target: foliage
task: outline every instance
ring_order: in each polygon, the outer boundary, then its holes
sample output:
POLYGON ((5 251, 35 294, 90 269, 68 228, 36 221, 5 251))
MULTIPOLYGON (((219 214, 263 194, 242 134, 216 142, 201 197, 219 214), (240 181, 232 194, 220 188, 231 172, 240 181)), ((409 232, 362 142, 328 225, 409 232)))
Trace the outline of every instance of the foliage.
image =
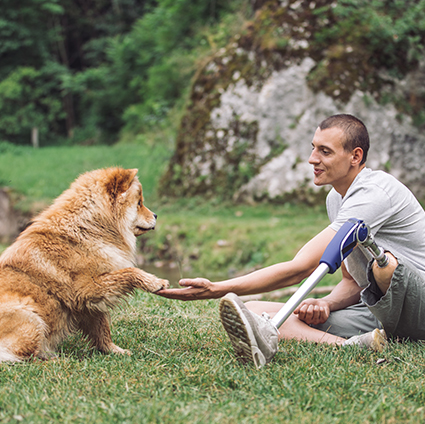
MULTIPOLYGON (((381 101, 388 95, 384 85, 391 85, 393 78, 400 79, 417 66, 424 53, 425 39, 425 0, 418 0, 390 0, 344 0, 334 3, 326 1, 313 11, 316 21, 317 29, 314 34, 311 45, 312 53, 318 64, 309 77, 311 87, 317 90, 322 90, 333 97, 347 101, 353 90, 358 89, 371 93, 381 101)), ((403 107, 403 112, 413 115, 423 108, 423 101, 416 102, 417 94, 408 93, 407 96, 413 96, 416 104, 412 104, 410 108, 403 107)), ((400 104, 400 99, 391 98, 393 102, 400 104)))
POLYGON ((114 135, 125 125, 125 131, 137 132, 156 125, 164 119, 170 109, 181 98, 195 71, 195 59, 194 52, 204 35, 199 31, 202 27, 219 19, 221 13, 232 10, 228 2, 222 1, 183 0, 177 1, 162 0, 134 24, 130 32, 110 40, 105 51, 106 60, 98 69, 90 69, 75 78, 83 84, 83 92, 88 94, 86 107, 100 129, 107 135, 114 135))
POLYGON ((425 0, 398 0, 394 1, 382 0, 374 0, 370 1, 362 0, 346 0, 341 2, 335 7, 334 12, 337 19, 337 24, 335 30, 345 37, 356 38, 365 41, 364 47, 371 52, 371 59, 375 66, 386 68, 397 76, 401 76, 411 68, 423 55, 425 40, 425 0))
MULTIPOLYGON (((115 141, 124 125, 126 130, 134 132, 161 121, 182 96, 194 72, 197 46, 207 38, 204 28, 216 25, 243 0, 234 0, 230 3, 223 0, 198 1, 102 0, 80 2, 76 0, 25 0, 18 3, 5 0, 0 21, 0 82, 4 82, 0 94, 0 114, 5 122, 0 127, 0 138, 11 142, 28 143, 28 127, 40 127, 42 143, 48 144, 66 137, 78 143, 83 133, 90 141, 115 141), (7 86, 13 83, 15 87, 12 99, 7 86), (7 122, 13 122, 14 128, 6 129, 7 122)), ((214 36, 214 30, 207 33, 214 36)))
MULTIPOLYGON (((40 127, 42 144, 59 143, 65 136, 74 142, 114 141, 124 134, 150 130, 163 122, 173 107, 182 107, 193 76, 201 59, 225 46, 236 31, 244 35, 241 22, 251 16, 251 5, 272 5, 285 11, 280 2, 249 2, 245 0, 194 0, 101 0, 80 2, 76 0, 23 0, 18 3, 10 0, 3 0, 0 21, 0 112, 3 122, 0 126, 0 138, 17 143, 29 143, 29 127, 40 127), (13 93, 6 86, 15 85, 13 93)), ((381 83, 391 83, 391 78, 399 78, 415 66, 423 55, 425 31, 425 0, 343 0, 338 2, 321 0, 313 2, 288 2, 285 27, 275 26, 275 19, 259 10, 257 15, 266 17, 253 45, 256 50, 283 52, 302 36, 308 36, 309 52, 318 62, 309 79, 311 87, 343 100, 356 88, 367 88, 372 92, 379 90, 381 83), (300 23, 292 10, 300 5, 300 23)), ((420 92, 405 99, 393 99, 403 111, 412 114, 417 122, 423 122, 421 112, 425 103, 425 98, 420 92)))
POLYGON ((39 70, 29 67, 18 67, 0 82, 0 133, 11 142, 28 144, 30 140, 31 129, 37 127, 42 138, 48 142, 52 142, 52 136, 66 136, 62 131, 65 115, 62 94, 60 90, 61 76, 67 72, 66 68, 55 63, 50 63, 39 70))
POLYGON ((0 17, 0 80, 4 78, 17 67, 29 67, 37 69, 42 68, 46 62, 51 61, 51 53, 53 45, 59 40, 59 34, 56 27, 52 22, 65 12, 59 0, 20 0, 18 5, 15 0, 2 0, 2 13, 0 17))

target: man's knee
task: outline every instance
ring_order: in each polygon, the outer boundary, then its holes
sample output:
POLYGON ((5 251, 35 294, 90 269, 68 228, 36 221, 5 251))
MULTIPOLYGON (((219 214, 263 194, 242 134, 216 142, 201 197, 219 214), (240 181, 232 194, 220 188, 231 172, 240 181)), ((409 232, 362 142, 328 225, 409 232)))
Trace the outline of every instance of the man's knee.
POLYGON ((262 315, 263 312, 265 312, 271 317, 273 317, 284 305, 285 304, 279 302, 259 301, 249 301, 245 303, 245 305, 248 310, 258 315, 262 315))
POLYGON ((262 303, 264 302, 256 301, 249 301, 244 303, 247 308, 248 309, 252 312, 257 313, 255 314, 262 315, 260 314, 264 311, 259 312, 257 311, 260 311, 261 307, 260 305, 264 304, 262 303))

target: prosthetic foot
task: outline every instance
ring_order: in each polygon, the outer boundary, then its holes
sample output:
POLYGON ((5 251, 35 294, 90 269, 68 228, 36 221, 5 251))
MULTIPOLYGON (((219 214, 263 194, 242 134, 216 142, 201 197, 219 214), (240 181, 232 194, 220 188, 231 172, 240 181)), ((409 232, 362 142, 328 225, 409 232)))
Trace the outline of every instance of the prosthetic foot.
POLYGON ((343 346, 354 345, 365 348, 373 350, 377 352, 381 352, 385 348, 387 344, 387 339, 386 334, 384 330, 375 329, 371 332, 366 333, 361 335, 354 336, 350 338, 343 343, 343 346))

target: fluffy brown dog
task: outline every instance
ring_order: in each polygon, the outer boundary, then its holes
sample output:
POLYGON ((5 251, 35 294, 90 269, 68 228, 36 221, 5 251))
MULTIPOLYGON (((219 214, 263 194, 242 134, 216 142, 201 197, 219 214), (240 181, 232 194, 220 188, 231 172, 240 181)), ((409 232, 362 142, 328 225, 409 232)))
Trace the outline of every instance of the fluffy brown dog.
POLYGON ((122 353, 126 352, 111 341, 108 310, 136 288, 154 292, 168 286, 168 282, 134 267, 136 237, 156 227, 156 215, 143 205, 142 187, 136 176, 137 169, 109 168, 86 173, 81 176, 47 209, 34 219, 32 223, 0 257, 0 361, 16 361, 32 357, 47 358, 52 355, 58 344, 71 333, 80 330, 98 350, 105 352, 122 353))

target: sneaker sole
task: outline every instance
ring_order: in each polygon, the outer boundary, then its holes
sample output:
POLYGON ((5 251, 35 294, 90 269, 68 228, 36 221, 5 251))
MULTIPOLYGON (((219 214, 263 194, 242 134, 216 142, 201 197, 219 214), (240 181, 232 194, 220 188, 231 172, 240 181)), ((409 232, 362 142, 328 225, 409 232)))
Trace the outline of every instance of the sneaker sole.
POLYGON ((261 368, 266 362, 265 358, 258 346, 254 335, 249 324, 242 311, 237 304, 230 299, 224 297, 220 302, 219 308, 221 321, 231 341, 236 356, 244 363, 254 363, 257 368, 261 368))
POLYGON ((380 352, 384 350, 384 349, 387 345, 387 341, 386 334, 384 330, 375 329, 372 334, 373 334, 373 340, 371 344, 371 349, 377 352, 380 352))

